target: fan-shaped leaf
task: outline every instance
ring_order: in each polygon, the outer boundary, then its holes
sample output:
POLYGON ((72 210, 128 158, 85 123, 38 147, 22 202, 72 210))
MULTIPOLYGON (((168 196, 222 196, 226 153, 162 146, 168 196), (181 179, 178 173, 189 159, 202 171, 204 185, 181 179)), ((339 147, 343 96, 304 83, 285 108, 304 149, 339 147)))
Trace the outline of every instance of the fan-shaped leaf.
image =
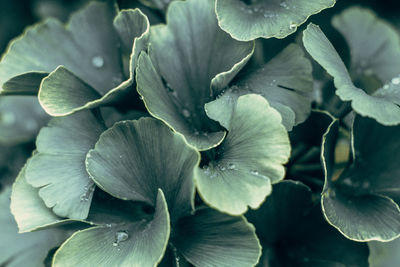
POLYGON ((161 259, 166 248, 170 232, 169 217, 166 200, 161 190, 159 189, 155 205, 155 211, 152 219, 148 221, 142 220, 127 222, 120 224, 113 225, 109 227, 95 227, 77 232, 68 239, 57 251, 53 259, 53 266, 133 266, 137 267, 148 266, 155 266, 161 259))
POLYGON ((220 106, 212 111, 208 111, 210 117, 215 118, 213 111, 222 118, 220 113, 229 115, 230 119, 227 128, 229 132, 225 140, 217 150, 220 154, 200 171, 196 181, 199 192, 203 199, 210 205, 224 212, 232 214, 242 214, 247 210, 247 206, 257 208, 271 192, 271 184, 276 182, 283 178, 284 174, 283 164, 287 162, 290 152, 290 145, 287 132, 281 122, 281 117, 277 111, 269 106, 268 102, 261 96, 251 94, 239 97, 233 110, 227 105, 220 106))
POLYGON ((101 133, 105 130, 105 126, 89 111, 84 111, 64 118, 55 118, 51 120, 48 127, 43 128, 39 134, 36 142, 38 153, 32 156, 27 165, 26 174, 26 179, 28 183, 37 188, 40 188, 39 193, 40 197, 45 201, 47 207, 53 208, 54 213, 62 217, 68 217, 74 219, 84 219, 87 217, 94 189, 94 184, 87 173, 85 167, 85 161, 86 153, 93 147, 101 133))
POLYGON ((326 179, 322 196, 322 202, 324 213, 328 221, 347 237, 354 240, 361 241, 377 240, 382 241, 388 241, 400 236, 400 208, 393 200, 400 202, 399 187, 399 168, 396 159, 400 157, 399 152, 400 143, 398 139, 400 132, 400 126, 384 126, 371 119, 356 116, 354 121, 352 135, 352 143, 353 163, 337 178, 333 179, 333 149, 335 145, 335 137, 337 130, 338 121, 334 121, 325 135, 323 145, 323 161, 326 179))
POLYGON ((193 179, 195 168, 199 160, 199 153, 186 144, 182 136, 173 132, 161 122, 151 118, 143 118, 137 121, 126 121, 118 123, 102 134, 94 149, 89 152, 86 160, 87 170, 95 182, 104 190, 114 196, 126 200, 141 201, 154 206, 158 187, 162 189, 165 195, 172 220, 192 211, 193 207, 194 189, 193 179))
POLYGON ((245 2, 241 0, 216 0, 216 11, 220 27, 234 38, 243 41, 253 40, 260 37, 265 38, 269 38, 274 37, 279 38, 283 38, 296 31, 298 26, 302 24, 312 15, 318 13, 322 10, 331 7, 335 4, 335 0, 289 0, 267 1, 258 0, 245 2))
POLYGON ((225 267, 232 266, 232 267, 253 266, 258 262, 260 255, 261 249, 253 226, 247 222, 245 218, 241 217, 232 217, 218 212, 209 208, 198 209, 195 215, 184 218, 176 225, 176 238, 171 241, 178 251, 191 263, 196 266, 202 266, 206 267, 217 266, 225 267))
POLYGON ((221 128, 207 117, 204 111, 204 104, 210 101, 222 91, 252 56, 254 44, 250 42, 245 43, 236 41, 218 27, 215 15, 213 0, 190 0, 188 1, 176 1, 170 4, 167 14, 167 24, 153 27, 150 40, 151 44, 149 54, 151 61, 146 54, 139 59, 137 74, 138 91, 143 96, 146 107, 152 115, 164 121, 177 131, 183 134, 188 142, 201 150, 206 150, 219 144, 224 136, 221 128))

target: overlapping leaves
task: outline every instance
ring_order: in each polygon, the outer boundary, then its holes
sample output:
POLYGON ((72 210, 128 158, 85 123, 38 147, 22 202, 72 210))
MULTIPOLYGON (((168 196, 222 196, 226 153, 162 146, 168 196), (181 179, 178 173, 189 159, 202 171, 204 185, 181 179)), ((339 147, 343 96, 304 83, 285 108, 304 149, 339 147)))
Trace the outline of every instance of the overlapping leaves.
MULTIPOLYGON (((334 79, 336 89, 336 94, 344 101, 351 101, 352 108, 358 113, 375 119, 380 123, 387 125, 395 125, 400 123, 400 96, 400 79, 394 76, 392 80, 383 80, 382 83, 387 83, 379 89, 371 93, 365 88, 362 89, 355 86, 343 62, 332 45, 317 25, 310 24, 303 34, 303 38, 304 46, 311 55, 334 79)), ((380 43, 373 42, 381 42, 381 38, 376 38, 370 39, 374 46, 368 46, 353 57, 353 61, 357 59, 357 64, 366 64, 365 62, 371 58, 379 61, 375 64, 391 64, 393 56, 391 52, 395 53, 394 57, 397 57, 400 49, 400 37, 392 30, 387 28, 388 26, 382 23, 369 22, 366 26, 370 25, 374 25, 374 32, 384 33, 390 36, 384 36, 389 40, 384 42, 384 44, 389 43, 391 48, 390 50, 383 49, 384 54, 370 55, 380 51, 380 43), (393 45, 398 48, 393 50, 393 45), (359 58, 362 53, 362 60, 359 58)), ((369 30, 364 30, 355 35, 350 38, 358 38, 356 42, 361 43, 366 43, 366 39, 370 40, 369 30)), ((382 73, 377 75, 387 78, 388 72, 382 69, 382 73)), ((372 74, 375 62, 371 62, 369 66, 372 74)), ((366 23, 360 24, 363 28, 366 23)), ((339 18, 336 22, 338 25, 339 18)), ((392 69, 390 72, 396 71, 392 69)))
POLYGON ((311 190, 302 183, 286 180, 275 185, 274 190, 268 200, 256 211, 250 210, 246 215, 250 222, 254 223, 263 248, 263 255, 258 266, 368 266, 368 248, 366 244, 353 242, 345 238, 328 224, 324 219, 319 206, 313 203, 311 190))
POLYGON ((223 266, 229 254, 230 265, 239 266, 251 266, 257 262, 259 255, 259 246, 252 227, 241 217, 230 217, 207 208, 194 211, 194 184, 193 180, 199 160, 199 154, 192 148, 188 146, 181 135, 173 132, 160 121, 148 118, 137 121, 126 121, 118 123, 102 134, 94 149, 89 153, 86 160, 89 173, 98 186, 115 197, 127 201, 142 202, 150 207, 151 213, 146 217, 114 222, 110 225, 94 227, 76 233, 62 245, 54 257, 54 266, 61 266, 66 263, 77 263, 86 262, 102 266, 114 264, 137 266, 152 266, 159 262, 164 255, 168 243, 190 262, 198 266, 206 266, 211 263, 223 266), (189 241, 185 232, 196 228, 209 230, 195 233, 189 241), (245 242, 236 247, 228 247, 230 243, 238 239, 245 242), (218 237, 210 238, 213 232, 218 233, 218 237), (227 250, 226 255, 218 252, 227 250), (170 237, 171 230, 175 234, 170 237))
POLYGON ((280 114, 274 109, 270 107, 268 103, 262 96, 251 94, 242 96, 231 106, 224 103, 214 106, 212 110, 208 110, 209 116, 221 122, 229 132, 223 143, 215 151, 216 155, 206 164, 200 172, 197 181, 199 193, 208 204, 222 211, 237 215, 245 212, 248 206, 254 209, 258 207, 271 192, 271 184, 283 179, 284 173, 283 164, 287 162, 290 154, 290 144, 286 130, 282 124, 280 114))
POLYGON ((297 0, 264 1, 260 0, 252 1, 230 0, 216 0, 216 11, 220 27, 227 32, 234 38, 243 41, 253 40, 259 37, 266 38, 276 37, 277 38, 284 38, 288 35, 296 31, 297 27, 306 21, 308 17, 325 9, 331 7, 335 4, 335 0, 314 0, 310 1, 304 0, 301 1, 297 0))
POLYGON ((56 116, 68 115, 76 111, 114 101, 129 88, 133 81, 133 72, 136 65, 136 59, 140 51, 146 47, 149 24, 146 16, 139 10, 133 10, 118 12, 115 6, 103 3, 93 2, 84 9, 73 15, 66 28, 54 18, 27 29, 23 35, 12 42, 0 64, 0 82, 3 94, 35 94, 39 91, 39 99, 41 104, 49 114, 56 116))
POLYGON ((354 240, 361 241, 375 240, 384 241, 392 240, 400 236, 399 179, 400 168, 396 162, 399 157, 399 126, 384 126, 371 119, 356 116, 353 126, 352 135, 352 151, 353 161, 337 178, 333 178, 334 164, 333 154, 338 126, 338 121, 333 122, 324 138, 323 149, 323 160, 326 178, 322 198, 322 206, 327 220, 347 237, 354 240))
POLYGON ((210 101, 221 92, 248 61, 253 52, 253 42, 239 42, 233 39, 218 27, 214 11, 214 0, 190 0, 188 1, 176 1, 171 4, 167 13, 167 24, 154 26, 151 31, 149 55, 143 53, 139 60, 137 75, 138 90, 141 95, 147 108, 152 115, 164 121, 174 129, 183 134, 188 142, 201 150, 206 150, 219 144, 225 136, 224 131, 214 122, 207 117, 204 110, 204 104, 210 101))
MULTIPOLYGON (((367 246, 348 240, 324 221, 318 205, 319 197, 302 184, 289 181, 278 183, 285 175, 285 163, 289 161, 290 145, 287 131, 306 120, 310 113, 312 85, 311 66, 299 45, 291 44, 269 62, 257 69, 249 68, 242 72, 254 51, 254 42, 238 42, 218 27, 218 23, 236 39, 250 40, 260 36, 282 38, 291 33, 310 15, 332 5, 334 1, 255 3, 233 6, 234 1, 189 0, 172 2, 168 10, 166 25, 153 26, 148 47, 149 25, 146 17, 139 10, 119 11, 105 4, 93 3, 72 18, 66 29, 53 19, 29 29, 21 39, 14 41, 0 65, 0 76, 5 94, 35 94, 40 86, 39 99, 49 114, 66 117, 53 119, 40 133, 37 139, 37 150, 21 172, 14 185, 11 207, 21 232, 37 230, 69 223, 87 222, 56 251, 52 265, 141 266, 247 266, 276 264, 291 265, 366 266, 367 246), (97 106, 115 101, 133 86, 135 71, 139 92, 152 118, 118 122, 108 130, 97 106), (242 20, 244 25, 224 27, 224 20, 237 12, 248 12, 256 12, 242 20), (247 31, 248 21, 268 21, 262 31, 258 29, 247 31), (52 46, 47 55, 37 52, 39 45, 52 46), (242 215, 249 208, 253 208, 245 215, 255 224, 256 230, 242 215), (67 40, 57 48, 51 42, 57 39, 67 40), (261 250, 256 231, 263 246, 263 257, 258 264, 261 250), (28 41, 36 45, 25 50, 28 41), (200 197, 195 204, 196 186, 200 197), (266 14, 262 8, 274 6, 266 14), (17 66, 23 59, 30 63, 17 66), (87 108, 97 108, 90 111, 79 111, 87 108)), ((323 212, 327 220, 348 238, 358 241, 378 240, 387 241, 398 237, 400 230, 397 160, 398 156, 398 126, 385 126, 357 115, 353 127, 353 159, 340 177, 333 176, 333 152, 338 122, 333 123, 324 137, 323 158, 326 179, 322 195, 323 212)), ((352 55, 350 74, 329 42, 317 27, 312 25, 303 33, 306 50, 334 77, 338 95, 344 100, 351 100, 355 111, 387 125, 397 124, 398 78, 394 72, 398 50, 395 33, 365 10, 352 9, 335 18, 334 25, 342 31, 353 50, 365 37, 365 28, 356 36, 356 28, 349 27, 349 18, 354 16, 359 24, 367 24, 375 32, 384 31, 389 52, 381 52, 379 44, 375 43, 352 55), (353 85, 365 82, 365 74, 369 85, 372 76, 383 82, 391 82, 371 94, 368 88, 362 90, 353 85), (363 64, 366 55, 375 61, 363 64)), ((156 8, 164 11, 169 2, 151 1, 156 8)))

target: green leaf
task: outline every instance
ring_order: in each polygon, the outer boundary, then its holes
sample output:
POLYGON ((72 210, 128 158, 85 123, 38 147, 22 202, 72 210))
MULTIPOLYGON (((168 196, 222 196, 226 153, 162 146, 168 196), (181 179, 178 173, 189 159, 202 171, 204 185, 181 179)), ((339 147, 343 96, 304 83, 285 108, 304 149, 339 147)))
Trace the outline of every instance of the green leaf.
POLYGON ((344 101, 351 101, 352 108, 361 115, 376 119, 380 123, 386 125, 395 125, 400 123, 400 98, 399 94, 400 88, 400 79, 393 79, 391 84, 379 89, 373 94, 369 95, 360 88, 355 87, 343 62, 332 45, 317 25, 310 24, 303 34, 303 42, 306 49, 315 60, 334 78, 334 82, 336 89, 336 94, 344 101))
POLYGON ((77 232, 68 239, 57 251, 53 259, 53 266, 135 266, 139 267, 146 266, 154 266, 160 262, 166 248, 170 232, 169 216, 168 212, 167 203, 161 190, 159 188, 155 205, 155 211, 152 219, 148 221, 144 220, 139 220, 113 225, 109 227, 95 227, 77 232))
POLYGON ((87 173, 85 166, 85 160, 87 152, 93 147, 101 133, 105 130, 105 126, 89 111, 85 111, 66 117, 52 119, 47 127, 43 128, 38 135, 36 143, 38 153, 32 156, 27 165, 26 174, 26 179, 28 183, 37 188, 40 188, 39 193, 40 197, 45 201, 47 207, 52 208, 55 214, 62 217, 68 217, 72 219, 84 219, 87 217, 94 189, 94 184, 87 173))
MULTIPOLYGON (((262 96, 252 94, 239 97, 231 115, 230 124, 226 126, 229 132, 225 140, 217 150, 221 153, 201 170, 196 178, 196 183, 200 194, 205 202, 221 211, 236 215, 244 213, 249 205, 253 210, 258 207, 271 192, 271 184, 283 179, 285 171, 283 166, 288 160, 290 153, 290 145, 287 132, 281 122, 281 117, 277 111, 269 106, 268 102, 262 96)), ((223 114, 229 114, 230 107, 223 105, 213 111, 216 111, 218 116, 220 111, 229 110, 223 114)), ((214 118, 213 113, 208 111, 210 117, 214 118)))
POLYGON ((157 194, 157 188, 161 189, 165 195, 172 221, 192 211, 194 198, 194 186, 193 179, 196 167, 199 163, 199 153, 191 147, 187 145, 181 135, 173 132, 160 121, 150 118, 143 118, 137 121, 125 121, 117 123, 110 129, 102 134, 94 149, 88 153, 86 161, 87 170, 92 178, 101 189, 118 198, 126 200, 141 201, 154 207, 157 194))
POLYGON ((285 180, 273 186, 273 191, 266 202, 264 202, 258 210, 249 210, 246 216, 254 225, 263 248, 263 253, 259 266, 363 266, 368 267, 368 248, 366 244, 354 242, 345 238, 326 222, 323 217, 320 207, 313 202, 311 189, 301 183, 288 180, 285 180))
POLYGON ((40 106, 37 100, 37 98, 28 96, 2 96, 0 99, 0 144, 9 146, 29 141, 35 138, 41 127, 45 125, 50 120, 48 116, 40 106))
POLYGON ((150 24, 147 18, 140 9, 136 9, 132 10, 123 10, 118 13, 114 20, 114 29, 118 32, 121 42, 123 56, 124 70, 128 69, 125 64, 129 64, 130 73, 125 73, 126 76, 131 76, 131 80, 133 77, 132 76, 135 70, 137 59, 141 51, 147 49, 147 45, 149 37, 150 24))
POLYGON ((390 241, 400 236, 400 211, 399 207, 394 201, 387 197, 372 194, 357 196, 350 196, 342 193, 338 190, 323 195, 322 202, 324 213, 328 221, 340 231, 344 235, 351 240, 360 241, 369 241, 373 240, 384 241, 390 241))
POLYGON ((256 236, 254 227, 246 221, 245 217, 232 217, 218 212, 209 208, 203 208, 196 211, 195 215, 186 217, 180 220, 176 226, 176 238, 172 238, 172 243, 181 254, 191 263, 196 266, 202 266, 206 267, 217 266, 225 267, 232 266, 232 267, 253 266, 258 262, 261 252, 261 247, 256 236))
POLYGON ((17 224, 20 233, 28 232, 44 228, 48 226, 52 226, 70 221, 67 219, 63 219, 52 212, 51 209, 47 208, 38 193, 39 189, 36 189, 26 182, 25 171, 26 167, 25 165, 20 172, 13 185, 11 196, 11 211, 17 224))
POLYGON ((241 41, 249 41, 260 37, 265 38, 284 38, 297 30, 297 27, 304 23, 310 16, 335 5, 335 0, 319 0, 315 1, 299 0, 295 0, 263 1, 259 0, 253 1, 229 0, 216 0, 216 12, 219 24, 222 29, 230 34, 234 38, 241 41))
POLYGON ((219 126, 207 117, 204 110, 204 104, 214 99, 229 83, 248 61, 253 53, 254 42, 239 42, 233 39, 218 27, 215 15, 213 0, 189 0, 172 2, 167 13, 167 25, 158 25, 152 28, 150 39, 151 45, 149 53, 151 61, 147 55, 140 56, 137 73, 138 92, 143 96, 145 105, 151 114, 165 122, 178 132, 183 134, 188 142, 200 150, 206 150, 216 146, 222 141, 224 134, 219 126))
POLYGON ((49 114, 55 116, 64 116, 83 109, 92 108, 117 101, 129 89, 133 82, 137 58, 141 50, 146 49, 149 30, 149 23, 146 16, 139 10, 128 10, 121 12, 115 17, 117 10, 105 3, 94 2, 90 4, 83 10, 73 15, 66 28, 55 20, 49 20, 30 29, 19 39, 13 42, 8 52, 0 64, 0 83, 4 83, 3 89, 5 94, 26 93, 31 94, 39 90, 39 98, 42 105, 49 114), (47 73, 51 73, 47 77, 41 80, 47 73), (26 64, 20 64, 21 60, 26 64))
POLYGON ((356 116, 354 121, 352 135, 352 147, 353 161, 342 173, 338 178, 333 179, 333 152, 338 121, 335 121, 325 135, 323 145, 323 161, 326 177, 322 198, 323 209, 327 220, 348 238, 357 241, 368 241, 372 240, 385 241, 392 240, 400 236, 400 210, 398 204, 400 200, 399 182, 397 178, 400 174, 400 169, 393 159, 398 158, 400 143, 398 139, 400 132, 400 126, 384 126, 371 119, 356 116))
POLYGON ((400 41, 399 34, 395 28, 379 18, 371 11, 367 9, 359 7, 353 7, 347 9, 340 14, 335 16, 332 21, 333 26, 344 36, 351 50, 351 70, 357 75, 363 75, 370 76, 375 74, 383 82, 387 82, 399 74, 400 66, 400 41))
POLYGON ((0 216, 0 234, 1 238, 0 247, 0 265, 9 267, 32 266, 45 266, 44 261, 49 251, 53 248, 58 246, 62 241, 66 233, 58 229, 51 229, 30 233, 18 234, 18 229, 9 208, 10 202, 9 198, 11 192, 10 188, 7 188, 0 193, 0 207, 1 211, 0 216))
POLYGON ((0 92, 4 95, 14 95, 12 94, 18 95, 22 94, 29 95, 37 95, 38 89, 38 85, 41 83, 42 79, 46 77, 49 73, 31 72, 26 72, 26 73, 13 77, 3 84, 4 91, 0 92))
MULTIPOLYGON (((32 72, 41 73, 48 73, 55 69, 58 65, 63 65, 101 93, 103 93, 114 87, 113 81, 113 77, 120 77, 121 73, 119 53, 117 46, 115 44, 118 38, 112 26, 112 20, 116 13, 115 9, 104 3, 95 2, 73 15, 65 28, 58 20, 50 19, 29 28, 25 31, 23 35, 12 41, 7 51, 0 64, 0 84, 2 85, 10 79, 18 75, 27 74, 32 76, 32 72), (100 63, 104 62, 100 68, 93 67, 93 63, 100 63)), ((30 87, 34 86, 39 89, 39 84, 31 84, 30 87)))
MULTIPOLYGON (((149 22, 146 16, 140 10, 137 9, 133 10, 128 10, 118 13, 114 20, 114 26, 115 30, 119 35, 121 43, 122 61, 122 73, 117 76, 112 77, 113 86, 106 91, 102 92, 91 86, 74 74, 63 67, 59 67, 43 80, 39 92, 39 100, 48 113, 54 116, 64 116, 83 109, 93 108, 118 101, 125 92, 130 89, 134 79, 134 71, 136 67, 137 58, 142 50, 147 48, 149 33, 149 22), (129 77, 124 82, 125 77, 129 77)), ((93 66, 98 69, 103 67, 106 63, 102 57, 97 56, 92 59, 93 66)))
POLYGON ((19 232, 29 232, 44 229, 66 224, 70 224, 79 228, 84 228, 88 225, 107 226, 118 224, 124 221, 146 217, 143 211, 146 207, 139 203, 132 203, 113 198, 99 189, 94 193, 88 216, 85 220, 70 219, 62 218, 53 213, 51 209, 47 207, 39 195, 39 189, 33 187, 26 182, 25 173, 25 166, 18 176, 13 186, 11 198, 11 210, 18 224, 19 232))
POLYGON ((193 122, 191 119, 192 113, 187 109, 181 109, 176 105, 177 99, 173 94, 172 96, 173 90, 170 94, 163 84, 161 78, 157 73, 151 62, 150 58, 146 53, 141 53, 138 62, 137 75, 138 91, 142 96, 146 106, 151 115, 162 120, 176 131, 184 135, 186 140, 200 150, 206 150, 221 143, 226 133, 222 131, 214 132, 201 132, 194 128, 193 122))
POLYGON ((39 93, 39 99, 40 103, 45 109, 47 113, 53 116, 61 116, 68 115, 76 111, 88 108, 93 108, 99 105, 102 102, 96 101, 101 97, 99 93, 72 73, 62 66, 59 66, 55 71, 51 72, 49 76, 43 79, 39 93), (68 92, 68 97, 63 97, 64 92, 60 90, 60 88, 68 92))
MULTIPOLYGON (((304 57, 304 53, 300 47, 296 44, 292 44, 287 47, 279 54, 262 67, 241 77, 235 85, 229 89, 225 91, 223 95, 216 100, 206 104, 206 111, 212 108, 213 102, 217 105, 221 105, 220 101, 225 101, 233 107, 238 96, 250 93, 255 93, 260 94, 268 100, 271 106, 278 110, 282 116, 283 123, 288 130, 291 130, 293 126, 305 121, 311 110, 311 99, 310 94, 313 86, 312 81, 312 69, 309 60, 304 57)), ((221 124, 225 127, 223 120, 221 124)))

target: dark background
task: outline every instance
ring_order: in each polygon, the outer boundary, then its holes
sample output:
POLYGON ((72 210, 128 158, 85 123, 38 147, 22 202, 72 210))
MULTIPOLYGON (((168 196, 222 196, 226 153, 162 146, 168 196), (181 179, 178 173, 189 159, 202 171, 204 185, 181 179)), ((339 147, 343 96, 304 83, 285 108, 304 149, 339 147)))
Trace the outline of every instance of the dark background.
MULTIPOLYGON (((28 25, 35 23, 48 16, 54 16, 64 21, 68 19, 69 14, 91 0, 0 0, 0 51, 4 51, 9 41, 23 32, 24 28, 28 25)), ((380 16, 386 19, 396 25, 400 25, 400 1, 396 0, 338 0, 336 4, 333 8, 324 11, 317 15, 312 16, 310 20, 323 26, 329 27, 329 23, 332 15, 336 14, 345 8, 354 5, 359 5, 369 7, 375 11, 380 16)), ((117 0, 122 8, 135 7, 139 5, 138 0, 117 0)))

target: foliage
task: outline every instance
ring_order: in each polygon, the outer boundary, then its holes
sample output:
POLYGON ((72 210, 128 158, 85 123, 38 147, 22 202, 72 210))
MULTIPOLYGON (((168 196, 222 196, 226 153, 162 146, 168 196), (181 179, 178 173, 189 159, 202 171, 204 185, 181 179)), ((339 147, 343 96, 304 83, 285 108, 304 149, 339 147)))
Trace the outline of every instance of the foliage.
POLYGON ((1 266, 238 266, 397 266, 399 262, 397 252, 400 234, 400 38, 398 29, 365 7, 352 6, 338 13, 335 0, 292 1, 228 0, 138 1, 90 1, 73 13, 65 24, 54 18, 48 18, 26 29, 23 34, 11 41, 0 62, 0 175, 2 188, 0 199, 1 266), (338 31, 335 36, 325 22, 328 12, 333 13, 332 26, 338 31), (320 12, 312 23, 301 26, 310 16, 320 12), (334 38, 339 32, 343 45, 334 38), (13 165, 6 161, 7 156, 14 161, 13 165))

